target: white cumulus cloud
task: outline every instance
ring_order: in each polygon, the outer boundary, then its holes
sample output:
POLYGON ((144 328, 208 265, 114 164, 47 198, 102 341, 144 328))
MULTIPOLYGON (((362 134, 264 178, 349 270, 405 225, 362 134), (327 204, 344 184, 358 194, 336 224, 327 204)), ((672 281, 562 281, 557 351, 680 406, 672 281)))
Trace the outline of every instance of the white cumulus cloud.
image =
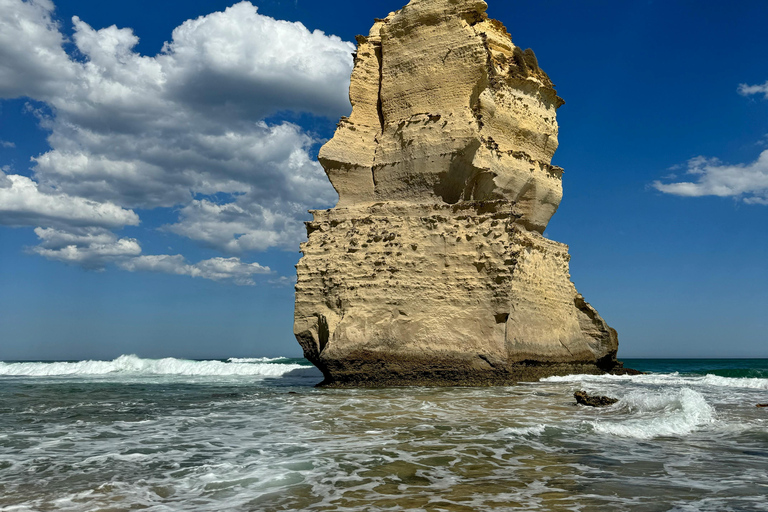
MULTIPOLYGON (((686 167, 686 174, 692 178, 687 181, 675 181, 667 183, 657 180, 651 184, 654 188, 664 193, 681 196, 692 197, 713 196, 738 198, 749 204, 761 204, 768 205, 768 150, 762 152, 754 162, 743 164, 727 164, 716 158, 709 158, 701 156, 689 160, 686 167)), ((751 86, 746 84, 739 85, 739 93, 745 96, 756 94, 764 94, 768 100, 768 81, 764 84, 751 86)), ((672 176, 667 179, 674 180, 678 177, 672 176)))
MULTIPOLYGON (((274 114, 293 112, 336 118, 349 112, 348 89, 354 46, 332 35, 259 14, 257 7, 246 1, 179 25, 160 53, 151 57, 134 51, 139 39, 130 28, 93 28, 83 19, 74 16, 73 55, 69 55, 51 0, 0 0, 0 98, 29 97, 47 105, 47 109, 29 108, 49 131, 50 150, 33 158, 32 177, 0 175, 0 224, 52 228, 65 232, 86 227, 115 229, 137 223, 140 210, 163 208, 179 217, 163 229, 229 254, 277 248, 293 248, 303 239, 306 209, 331 206, 337 195, 312 155, 321 141, 292 122, 268 120, 274 114)), ((102 246, 72 245, 54 249, 41 245, 39 254, 67 261, 107 261, 94 255, 125 240, 116 237, 102 246)), ((186 263, 205 275, 217 275, 214 271, 186 263)))
POLYGON ((244 263, 238 258, 213 258, 190 265, 182 255, 151 255, 129 259, 119 263, 120 268, 130 271, 140 271, 157 272, 203 278, 218 281, 225 281, 240 285, 255 285, 252 276, 260 274, 272 274, 271 270, 256 263, 244 263))
POLYGON ((169 231, 202 242, 207 246, 223 248, 226 252, 235 253, 266 250, 271 247, 279 247, 287 249, 295 248, 295 241, 304 236, 305 230, 303 224, 292 221, 303 213, 302 204, 294 204, 294 211, 284 211, 289 205, 281 205, 280 210, 270 208, 268 203, 264 205, 258 203, 249 195, 237 197, 234 202, 219 204, 206 200, 194 201, 180 210, 180 222, 163 227, 169 231))
POLYGON ((36 228, 35 232, 41 241, 40 245, 33 247, 31 251, 49 259, 80 265, 88 269, 103 270, 109 263, 129 257, 135 257, 140 255, 142 250, 137 240, 128 238, 119 239, 115 234, 107 230, 98 228, 87 228, 71 231, 63 231, 50 228, 36 228))
POLYGON ((725 164, 716 159, 710 159, 703 157, 694 158, 688 162, 687 174, 693 176, 693 180, 665 184, 659 181, 654 182, 653 186, 658 190, 665 193, 682 196, 694 197, 709 196, 732 197, 742 198, 748 204, 768 204, 768 151, 763 151, 757 160, 749 164, 737 164, 733 165, 725 164))
POLYGON ((738 89, 740 94, 747 96, 757 94, 763 94, 766 100, 768 97, 768 80, 764 84, 760 85, 756 85, 740 84, 738 89))
MULTIPOLYGON (((143 255, 141 246, 137 240, 130 238, 119 238, 112 232, 103 228, 81 228, 65 230, 50 228, 36 228, 35 232, 40 240, 40 244, 29 250, 46 258, 70 264, 76 264, 91 270, 103 270, 110 264, 115 264, 125 270, 133 272, 141 271, 163 273, 188 276, 241 285, 254 285, 253 275, 273 275, 272 270, 257 263, 246 263, 237 258, 214 258, 191 264, 181 255, 143 255)), ((274 282, 282 282, 281 277, 274 282)))
POLYGON ((223 11, 186 22, 176 29, 164 52, 151 58, 132 51, 138 40, 131 30, 109 27, 97 31, 76 17, 74 43, 87 60, 79 66, 77 79, 43 98, 55 111, 50 139, 52 150, 36 158, 35 175, 39 181, 69 193, 137 208, 170 207, 191 202, 197 194, 246 193, 272 201, 271 210, 288 214, 293 209, 280 206, 297 201, 310 207, 312 202, 333 203, 334 193, 317 162, 308 155, 316 140, 292 123, 267 124, 265 116, 284 110, 338 115, 349 109, 347 94, 352 46, 335 37, 307 30, 303 25, 275 20, 258 14, 257 7, 243 1, 223 11))
POLYGON ((71 61, 63 49, 64 36, 60 33, 58 23, 52 19, 54 4, 49 0, 0 0, 0 98, 8 98, 28 96, 37 98, 57 94, 61 85, 75 79, 77 66, 71 61))
POLYGON ((319 31, 310 32, 302 24, 272 19, 258 14, 257 8, 249 2, 240 2, 225 10, 185 22, 173 31, 173 40, 165 46, 165 54, 158 59, 167 75, 171 94, 220 117, 260 117, 278 110, 304 111, 337 117, 338 112, 349 109, 348 86, 354 45, 319 31))
POLYGON ((0 224, 11 226, 35 225, 40 226, 96 226, 118 228, 128 225, 139 225, 139 217, 131 210, 125 209, 109 202, 98 202, 82 197, 69 195, 51 190, 44 193, 36 182, 27 177, 19 175, 7 175, 0 170, 0 224))

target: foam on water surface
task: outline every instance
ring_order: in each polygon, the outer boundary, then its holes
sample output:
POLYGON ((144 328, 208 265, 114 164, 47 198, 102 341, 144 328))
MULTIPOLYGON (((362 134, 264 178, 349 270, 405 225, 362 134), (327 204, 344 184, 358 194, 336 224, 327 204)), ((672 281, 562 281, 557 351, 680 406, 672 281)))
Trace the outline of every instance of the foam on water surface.
POLYGON ((684 436, 708 424, 712 424, 715 419, 715 412, 713 407, 707 403, 703 395, 691 389, 685 388, 677 391, 660 393, 643 392, 635 391, 625 396, 613 407, 620 412, 620 418, 589 422, 597 432, 620 436, 641 439, 651 439, 662 436, 684 436))
POLYGON ((286 361, 286 358, 264 358, 242 359, 231 358, 225 362, 217 360, 198 361, 172 358, 156 359, 146 359, 131 355, 123 355, 111 361, 47 362, 20 362, 12 363, 0 362, 0 376, 54 377, 59 376, 93 376, 114 375, 137 376, 227 376, 276 377, 308 366, 299 364, 276 364, 277 361, 286 361))
POLYGON ((231 358, 227 359, 227 362, 232 363, 237 363, 241 364, 248 363, 263 363, 280 362, 284 362, 289 360, 289 358, 281 357, 274 358, 264 357, 258 358, 231 358))
POLYGON ((651 385, 673 385, 723 387, 768 390, 768 378, 741 378, 725 377, 711 374, 703 375, 682 375, 678 373, 669 374, 629 375, 580 375, 558 376, 542 379, 542 382, 595 383, 615 383, 628 382, 651 385))
POLYGON ((159 361, 126 358, 92 366, 90 362, 72 363, 59 369, 112 369, 130 375, 156 371, 203 371, 210 374, 185 376, 182 381, 106 379, 98 373, 52 379, 46 375, 1 377, 0 404, 0 510, 54 510, 66 512, 143 509, 155 512, 183 511, 260 510, 357 511, 633 510, 765 511, 768 412, 753 406, 766 396, 763 388, 710 384, 691 385, 686 374, 656 374, 627 379, 577 376, 509 387, 469 389, 314 389, 318 379, 301 379, 293 371, 273 379, 264 377, 261 365, 288 367, 303 364, 294 360, 159 361), (574 405, 575 388, 616 397, 620 402, 603 410, 574 405), (220 370, 226 366, 255 368, 255 374, 220 378, 220 370))

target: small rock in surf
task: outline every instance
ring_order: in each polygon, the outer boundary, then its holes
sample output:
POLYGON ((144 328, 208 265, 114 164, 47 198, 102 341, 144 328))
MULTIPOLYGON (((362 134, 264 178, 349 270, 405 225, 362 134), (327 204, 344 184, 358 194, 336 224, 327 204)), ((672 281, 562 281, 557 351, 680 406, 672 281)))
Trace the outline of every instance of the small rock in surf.
POLYGON ((614 404, 618 402, 618 399, 616 399, 604 396, 590 396, 584 391, 578 391, 574 393, 574 397, 578 404, 593 407, 606 407, 614 404))

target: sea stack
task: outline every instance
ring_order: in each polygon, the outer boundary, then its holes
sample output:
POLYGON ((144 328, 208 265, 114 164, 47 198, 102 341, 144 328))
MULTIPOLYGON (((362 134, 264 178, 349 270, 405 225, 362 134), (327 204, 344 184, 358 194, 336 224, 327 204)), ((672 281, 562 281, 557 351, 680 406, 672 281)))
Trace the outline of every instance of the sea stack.
POLYGON ((550 164, 558 143, 557 109, 564 104, 532 51, 516 47, 503 24, 486 16, 487 4, 481 0, 412 0, 407 6, 376 21, 367 37, 359 36, 350 89, 352 116, 340 120, 335 136, 320 151, 319 160, 340 197, 336 208, 313 212, 314 221, 307 223, 308 241, 302 245, 303 256, 298 265, 294 332, 307 358, 323 372, 326 386, 462 385, 500 385, 571 373, 603 373, 617 368, 618 335, 579 294, 570 279, 568 246, 542 236, 562 197, 562 169, 550 164))

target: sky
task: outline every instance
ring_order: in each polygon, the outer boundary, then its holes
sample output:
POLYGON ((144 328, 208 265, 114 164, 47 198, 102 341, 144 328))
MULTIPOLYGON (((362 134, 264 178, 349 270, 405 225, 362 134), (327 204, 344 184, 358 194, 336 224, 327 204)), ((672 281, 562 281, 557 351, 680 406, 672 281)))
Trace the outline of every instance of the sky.
MULTIPOLYGON (((0 360, 109 359, 126 353, 147 357, 211 358, 301 355, 292 333, 295 272, 308 209, 333 207, 337 197, 316 160, 318 148, 332 136, 339 117, 349 114, 348 88, 355 34, 367 34, 373 20, 401 7, 404 0, 341 1, 275 0, 258 1, 182 0, 111 2, 91 0, 0 0, 0 360)), ((565 168, 563 201, 545 235, 571 246, 571 277, 582 294, 620 334, 620 357, 768 357, 768 34, 768 3, 761 0, 712 1, 684 0, 617 2, 613 0, 520 2, 489 0, 489 15, 505 23, 516 45, 532 48, 567 104, 558 111, 560 147, 552 163, 565 168)))

